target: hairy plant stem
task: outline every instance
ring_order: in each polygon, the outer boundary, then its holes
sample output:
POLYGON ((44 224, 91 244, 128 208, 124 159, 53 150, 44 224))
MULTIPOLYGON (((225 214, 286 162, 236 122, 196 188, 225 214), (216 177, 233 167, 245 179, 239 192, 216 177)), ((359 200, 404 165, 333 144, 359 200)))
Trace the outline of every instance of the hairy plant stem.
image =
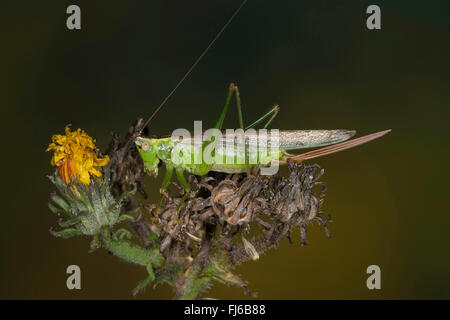
POLYGON ((100 237, 100 241, 103 247, 117 257, 128 262, 143 266, 147 266, 150 262, 153 267, 159 267, 164 263, 164 258, 160 252, 156 249, 146 249, 131 242, 125 239, 119 239, 112 236, 109 232, 105 231, 103 235, 100 237))
POLYGON ((213 279, 224 284, 237 286, 242 288, 245 293, 249 293, 246 282, 231 272, 233 266, 231 263, 229 252, 231 238, 225 237, 220 240, 215 237, 216 225, 207 225, 206 228, 207 231, 205 239, 199 252, 193 262, 181 279, 177 279, 180 286, 177 287, 177 298, 183 300, 188 300, 197 299, 200 294, 208 288, 213 279))
POLYGON ((201 270, 199 266, 194 266, 189 269, 188 277, 184 281, 183 292, 179 299, 182 300, 195 300, 202 291, 205 290, 212 279, 211 277, 201 276, 201 270))
POLYGON ((177 292, 177 297, 182 300, 196 299, 200 292, 205 289, 211 280, 211 278, 202 276, 201 274, 205 266, 208 262, 209 254, 213 243, 212 243, 216 228, 216 225, 206 225, 206 231, 205 238, 199 251, 192 264, 188 269, 184 275, 182 279, 178 279, 177 282, 178 286, 176 286, 177 292))

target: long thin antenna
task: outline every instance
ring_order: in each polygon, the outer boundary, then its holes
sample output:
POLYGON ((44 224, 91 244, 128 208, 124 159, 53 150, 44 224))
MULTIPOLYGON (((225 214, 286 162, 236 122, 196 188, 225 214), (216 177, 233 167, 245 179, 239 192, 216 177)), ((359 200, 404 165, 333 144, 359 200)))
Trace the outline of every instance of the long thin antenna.
POLYGON ((145 123, 139 132, 141 133, 149 123, 164 105, 187 77, 201 60, 213 45, 217 39, 218 39, 235 17, 240 11, 247 1, 248 0, 244 0, 238 8, 213 39, 206 48, 197 59, 175 86, 161 103, 155 110, 153 113, 145 123))

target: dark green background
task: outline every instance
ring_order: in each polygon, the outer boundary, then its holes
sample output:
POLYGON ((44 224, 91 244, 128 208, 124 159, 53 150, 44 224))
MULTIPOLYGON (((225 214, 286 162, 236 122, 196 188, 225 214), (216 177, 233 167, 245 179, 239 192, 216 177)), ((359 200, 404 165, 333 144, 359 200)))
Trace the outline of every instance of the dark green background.
MULTIPOLYGON (((151 134, 167 134, 180 127, 192 129, 194 120, 204 120, 205 126, 214 124, 223 104, 228 84, 234 80, 239 85, 244 107, 244 121, 250 122, 276 102, 281 105, 281 113, 272 126, 281 129, 357 129, 359 136, 391 127, 392 133, 378 141, 315 161, 326 169, 323 179, 329 186, 322 211, 333 215, 334 222, 330 224, 331 240, 316 224, 309 228, 309 245, 301 249, 298 232, 294 234, 295 246, 284 240, 278 249, 270 251, 258 261, 241 265, 236 271, 250 282, 249 288, 265 299, 377 299, 450 298, 450 280, 448 187, 450 80, 450 7, 448 1, 262 1, 250 0, 229 28, 151 124, 151 134), (382 9, 382 30, 370 31, 365 27, 367 5, 377 3, 382 9), (369 291, 366 287, 366 267, 372 264, 380 265, 382 274, 382 290, 369 291)), ((147 117, 175 84, 237 7, 241 0, 199 1, 28 1, 2 2, 0 13, 1 50, 2 170, 2 199, 0 245, 0 298, 107 298, 131 298, 131 289, 146 275, 143 269, 122 262, 102 251, 88 255, 88 238, 56 239, 47 232, 57 221, 47 207, 49 195, 54 189, 46 177, 53 171, 49 163, 51 155, 44 152, 52 134, 62 132, 67 123, 83 128, 98 140, 98 144, 104 151, 112 131, 124 132, 136 117, 147 117), (80 5, 82 12, 82 31, 68 31, 65 25, 66 7, 73 3, 80 5), (66 290, 66 266, 78 264, 82 271, 82 291, 66 290)), ((248 298, 238 289, 217 285, 206 295, 217 298, 248 298)), ((137 296, 144 299, 163 299, 173 297, 169 287, 162 286, 137 296)), ((160 180, 148 177, 146 183, 155 200, 160 180)), ((238 117, 233 113, 226 121, 226 127, 236 127, 238 117)))

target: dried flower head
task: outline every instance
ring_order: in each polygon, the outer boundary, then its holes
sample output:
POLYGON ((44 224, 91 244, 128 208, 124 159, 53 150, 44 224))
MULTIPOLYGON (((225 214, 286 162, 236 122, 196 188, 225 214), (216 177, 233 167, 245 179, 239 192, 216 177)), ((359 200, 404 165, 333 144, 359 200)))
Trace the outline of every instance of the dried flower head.
POLYGON ((52 136, 52 141, 49 145, 46 151, 55 151, 51 160, 52 165, 57 167, 60 176, 66 185, 67 184, 77 179, 83 184, 87 185, 91 184, 90 173, 95 177, 101 176, 101 172, 95 168, 105 166, 109 161, 109 157, 99 158, 95 151, 95 140, 90 137, 85 131, 78 129, 72 132, 70 129, 70 125, 65 126, 65 135, 61 135, 57 134, 52 136))

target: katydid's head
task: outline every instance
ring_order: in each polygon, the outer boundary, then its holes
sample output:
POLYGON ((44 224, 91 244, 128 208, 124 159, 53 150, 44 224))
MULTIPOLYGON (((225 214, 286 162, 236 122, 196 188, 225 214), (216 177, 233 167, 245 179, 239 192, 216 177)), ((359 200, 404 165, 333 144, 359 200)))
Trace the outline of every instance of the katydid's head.
POLYGON ((141 157, 143 161, 145 169, 149 174, 156 176, 158 175, 158 165, 160 161, 157 155, 157 148, 156 141, 153 139, 141 137, 137 137, 135 143, 141 157))

